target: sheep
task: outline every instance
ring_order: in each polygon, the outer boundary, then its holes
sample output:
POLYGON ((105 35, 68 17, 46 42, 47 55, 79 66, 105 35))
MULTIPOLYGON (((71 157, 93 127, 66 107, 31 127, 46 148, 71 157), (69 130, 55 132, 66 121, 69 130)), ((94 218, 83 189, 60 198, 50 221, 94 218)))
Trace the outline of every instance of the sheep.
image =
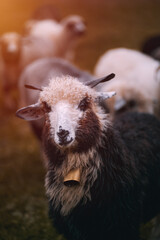
POLYGON ((95 67, 94 74, 99 77, 108 73, 112 69, 115 73, 117 77, 116 77, 115 81, 107 83, 101 84, 101 86, 98 86, 98 90, 109 91, 113 89, 118 92, 115 98, 108 101, 108 107, 113 117, 115 114, 119 114, 125 111, 135 111, 152 113, 156 113, 159 106, 159 100, 160 82, 158 78, 157 70, 159 66, 159 62, 135 50, 128 49, 122 48, 116 48, 108 51, 100 58, 95 67))
MULTIPOLYGON (((46 86, 47 86, 51 77, 55 77, 65 75, 70 75, 79 79, 79 81, 85 82, 86 81, 90 82, 89 81, 93 80, 93 76, 87 72, 81 70, 74 66, 74 65, 63 59, 57 58, 44 58, 35 61, 27 66, 22 73, 19 80, 20 106, 32 104, 36 103, 38 100, 38 96, 39 96, 37 91, 32 92, 24 87, 26 84, 31 85, 33 84, 39 87, 46 86)), ((38 139, 41 139, 42 128, 43 124, 43 120, 38 120, 40 121, 36 121, 32 122, 31 126, 38 139)))
POLYGON ((38 21, 32 20, 27 21, 25 25, 25 31, 27 36, 31 36, 50 39, 55 46, 55 56, 65 58, 69 60, 73 60, 74 57, 73 50, 74 49, 78 39, 86 32, 86 26, 85 22, 83 18, 77 15, 72 15, 65 18, 60 22, 55 21, 51 19, 42 20, 38 21))
POLYGON ((42 37, 34 35, 22 37, 20 34, 13 32, 2 34, 0 43, 2 63, 3 64, 1 72, 3 85, 3 91, 5 96, 5 100, 7 107, 11 109, 16 107, 17 104, 13 98, 11 93, 12 89, 17 90, 17 81, 21 73, 26 66, 32 62, 40 58, 51 57, 57 56, 67 58, 67 56, 71 55, 71 48, 73 47, 74 43, 79 36, 84 30, 85 26, 80 17, 76 16, 73 16, 64 20, 63 20, 62 24, 55 23, 55 27, 56 25, 59 33, 55 33, 54 21, 50 20, 44 20, 44 26, 43 25, 43 20, 39 27, 43 27, 41 28, 48 26, 48 28, 42 33, 47 36, 42 37), (54 29, 55 39, 50 38, 52 28, 54 29))
POLYGON ((10 89, 17 89, 17 80, 25 67, 29 64, 36 60, 40 58, 50 57, 54 57, 71 58, 73 48, 76 41, 79 37, 85 30, 85 24, 82 18, 78 16, 70 16, 59 23, 53 20, 47 20, 37 21, 35 25, 32 20, 32 28, 33 32, 24 37, 19 34, 14 32, 6 33, 1 36, 0 46, 1 50, 1 56, 3 65, 1 73, 3 81, 3 90, 5 97, 6 104, 11 108, 16 105, 12 96, 10 89))
POLYGON ((155 35, 153 36, 152 36, 146 39, 143 43, 141 47, 141 51, 146 54, 150 56, 159 61, 160 61, 160 35, 155 35))
POLYGON ((66 76, 51 78, 48 86, 37 88, 39 95, 37 103, 22 108, 17 111, 16 115, 21 118, 30 121, 45 118, 45 122, 43 128, 42 147, 46 165, 47 171, 45 182, 45 186, 50 206, 50 215, 57 230, 69 240, 95 240, 99 239, 122 240, 139 240, 139 227, 141 222, 147 221, 160 211, 160 183, 159 179, 160 173, 160 122, 152 115, 144 113, 139 113, 129 112, 119 116, 112 122, 110 118, 110 114, 105 114, 100 103, 115 95, 115 92, 98 92, 92 88, 106 79, 104 78, 94 80, 84 84, 74 77, 66 76))
POLYGON ((5 106, 10 110, 16 109, 17 105, 15 95, 17 95, 17 80, 19 76, 20 72, 19 66, 21 55, 21 35, 15 32, 7 32, 9 33, 4 33, 0 38, 0 43, 1 71, 2 88, 4 96, 4 98, 3 96, 5 106))
POLYGON ((57 57, 71 58, 72 53, 72 49, 75 42, 78 37, 84 32, 85 26, 81 17, 76 16, 72 16, 64 20, 63 20, 61 24, 57 23, 52 20, 45 20, 37 22, 39 31, 43 29, 43 33, 46 37, 35 34, 31 34, 28 36, 22 37, 20 34, 13 32, 2 34, 0 43, 2 63, 3 64, 1 72, 2 78, 3 91, 5 96, 5 102, 8 109, 14 109, 17 105, 17 104, 13 96, 18 94, 13 94, 10 92, 17 90, 17 82, 21 73, 26 66, 36 60, 41 58, 58 56, 57 57), (56 26, 59 32, 55 33, 56 26), (44 31, 45 27, 47 31, 44 31))
POLYGON ((17 94, 18 80, 20 75, 22 71, 28 64, 37 59, 49 56, 54 56, 55 52, 55 47, 50 40, 38 38, 39 37, 23 37, 19 34, 15 32, 9 32, 2 35, 0 39, 0 49, 2 65, 1 70, 2 85, 4 96, 4 100, 6 107, 10 110, 15 110, 17 107, 17 101, 18 99, 17 94), (16 99, 14 98, 16 94, 16 99))

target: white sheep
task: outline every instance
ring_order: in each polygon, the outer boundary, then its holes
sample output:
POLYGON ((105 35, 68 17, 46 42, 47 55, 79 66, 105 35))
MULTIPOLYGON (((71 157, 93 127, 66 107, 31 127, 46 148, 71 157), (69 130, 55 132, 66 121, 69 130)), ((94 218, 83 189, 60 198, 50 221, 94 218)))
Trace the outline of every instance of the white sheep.
POLYGON ((86 26, 85 22, 83 18, 77 15, 72 15, 65 18, 60 22, 55 21, 50 19, 36 21, 34 20, 30 20, 26 22, 25 27, 25 31, 27 36, 31 36, 38 37, 45 39, 50 39, 55 47, 54 54, 55 56, 65 58, 71 60, 73 60, 73 51, 77 42, 80 37, 80 36, 84 34, 86 30, 86 26))
POLYGON ((92 87, 107 78, 95 80, 85 84, 70 76, 55 77, 51 79, 47 86, 41 88, 37 88, 39 95, 37 103, 31 105, 23 108, 17 111, 17 116, 26 120, 32 121, 44 118, 43 134, 42 139, 43 142, 42 147, 45 159, 47 171, 45 185, 50 205, 50 215, 53 219, 54 225, 61 234, 64 234, 65 238, 69 240, 95 240, 100 239, 119 240, 139 240, 139 230, 141 222, 147 221, 156 215, 160 210, 160 183, 159 179, 160 173, 160 122, 153 115, 141 113, 127 113, 112 122, 109 115, 104 112, 100 103, 116 94, 113 92, 96 92, 92 87))
POLYGON ((100 90, 106 91, 114 89, 117 93, 116 97, 107 102, 107 105, 109 109, 113 114, 121 112, 125 110, 142 112, 155 113, 159 105, 159 94, 160 88, 159 81, 157 78, 157 71, 159 64, 159 62, 135 50, 128 49, 122 48, 117 49, 109 50, 99 59, 95 67, 94 74, 99 77, 109 73, 111 71, 115 72, 116 76, 115 81, 102 84, 97 88, 100 90))
POLYGON ((21 41, 22 41, 20 34, 19 34, 15 32, 7 32, 9 33, 4 33, 0 38, 0 49, 1 67, 0 72, 2 84, 3 96, 4 103, 6 107, 10 110, 12 110, 16 107, 17 89, 17 83, 20 72, 19 64, 20 64, 21 55, 22 49, 21 50, 22 45, 21 41))

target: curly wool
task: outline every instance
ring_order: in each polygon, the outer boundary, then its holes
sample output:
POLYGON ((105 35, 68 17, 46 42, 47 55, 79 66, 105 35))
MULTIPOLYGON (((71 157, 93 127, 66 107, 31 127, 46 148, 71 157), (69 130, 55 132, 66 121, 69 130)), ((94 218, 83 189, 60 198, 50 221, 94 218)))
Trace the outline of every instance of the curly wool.
POLYGON ((43 90, 40 94, 40 99, 39 97, 40 102, 46 102, 49 106, 53 106, 60 101, 65 101, 65 100, 74 105, 78 104, 81 100, 87 96, 90 96, 91 98, 96 96, 96 92, 92 89, 78 81, 79 80, 75 78, 70 76, 62 76, 64 77, 60 77, 52 78, 48 86, 43 88, 43 90), (74 95, 71 91, 72 88, 74 91, 74 95), (73 87, 74 85, 74 89, 73 87))

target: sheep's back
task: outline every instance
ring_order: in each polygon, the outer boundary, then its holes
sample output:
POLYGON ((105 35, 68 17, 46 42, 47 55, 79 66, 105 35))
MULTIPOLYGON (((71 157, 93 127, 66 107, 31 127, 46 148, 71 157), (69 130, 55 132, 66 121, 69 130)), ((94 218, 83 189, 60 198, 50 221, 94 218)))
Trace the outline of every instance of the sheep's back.
POLYGON ((27 84, 35 85, 39 87, 43 87, 48 85, 50 79, 54 77, 60 77, 64 75, 69 75, 78 78, 78 80, 84 83, 94 79, 92 75, 85 71, 83 71, 79 69, 65 60, 58 58, 44 58, 35 61, 26 67, 23 72, 20 78, 20 90, 23 101, 26 105, 31 104, 38 102, 39 93, 38 91, 34 91, 27 89, 24 88, 24 85, 27 84))
MULTIPOLYGON (((117 80, 117 83, 122 83, 124 82, 127 86, 131 86, 133 88, 142 89, 141 92, 145 91, 146 92, 148 96, 155 96, 155 92, 157 92, 157 87, 158 89, 159 85, 158 81, 156 81, 156 70, 159 66, 159 62, 146 55, 134 50, 122 48, 117 48, 119 49, 115 49, 107 51, 99 60, 97 64, 96 63, 95 71, 94 71, 96 76, 101 77, 111 71, 115 73, 116 77, 114 81, 103 84, 101 87, 110 89, 116 82, 117 80)), ((114 90, 118 91, 118 89, 114 90)))
POLYGON ((144 192, 143 203, 143 220, 146 221, 150 219, 157 213, 157 208, 160 212, 160 205, 159 207, 160 197, 160 121, 156 119, 153 115, 142 113, 144 114, 138 113, 125 113, 117 118, 114 122, 114 126, 117 131, 119 131, 121 137, 124 143, 128 150, 128 153, 133 156, 134 162, 133 164, 137 171, 139 181, 142 188, 141 191, 144 192))

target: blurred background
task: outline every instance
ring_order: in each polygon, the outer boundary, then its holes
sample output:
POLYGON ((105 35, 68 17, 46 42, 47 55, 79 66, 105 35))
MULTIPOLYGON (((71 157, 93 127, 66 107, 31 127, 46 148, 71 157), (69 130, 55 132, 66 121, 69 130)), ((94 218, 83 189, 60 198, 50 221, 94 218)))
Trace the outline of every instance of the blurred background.
MULTIPOLYGON (((88 71, 92 73, 95 65, 99 57, 107 50, 112 48, 123 47, 135 49, 140 49, 145 39, 153 35, 160 34, 160 0, 135 0, 133 1, 123 0, 30 0, 0 0, 0 35, 9 32, 16 32, 23 35, 25 22, 33 17, 36 18, 35 13, 36 9, 46 4, 53 5, 55 12, 55 18, 61 19, 69 15, 76 14, 81 16, 85 19, 87 26, 87 32, 80 40, 77 45, 75 51, 74 64, 80 68, 88 71)), ((47 240, 51 239, 58 240, 64 239, 52 227, 48 217, 48 207, 44 187, 45 170, 43 161, 40 154, 39 143, 33 134, 28 123, 15 117, 14 111, 8 111, 4 105, 4 94, 2 90, 2 82, 0 78, 0 240, 47 240)), ((152 222, 142 226, 142 239, 147 240, 152 227, 152 222)))

